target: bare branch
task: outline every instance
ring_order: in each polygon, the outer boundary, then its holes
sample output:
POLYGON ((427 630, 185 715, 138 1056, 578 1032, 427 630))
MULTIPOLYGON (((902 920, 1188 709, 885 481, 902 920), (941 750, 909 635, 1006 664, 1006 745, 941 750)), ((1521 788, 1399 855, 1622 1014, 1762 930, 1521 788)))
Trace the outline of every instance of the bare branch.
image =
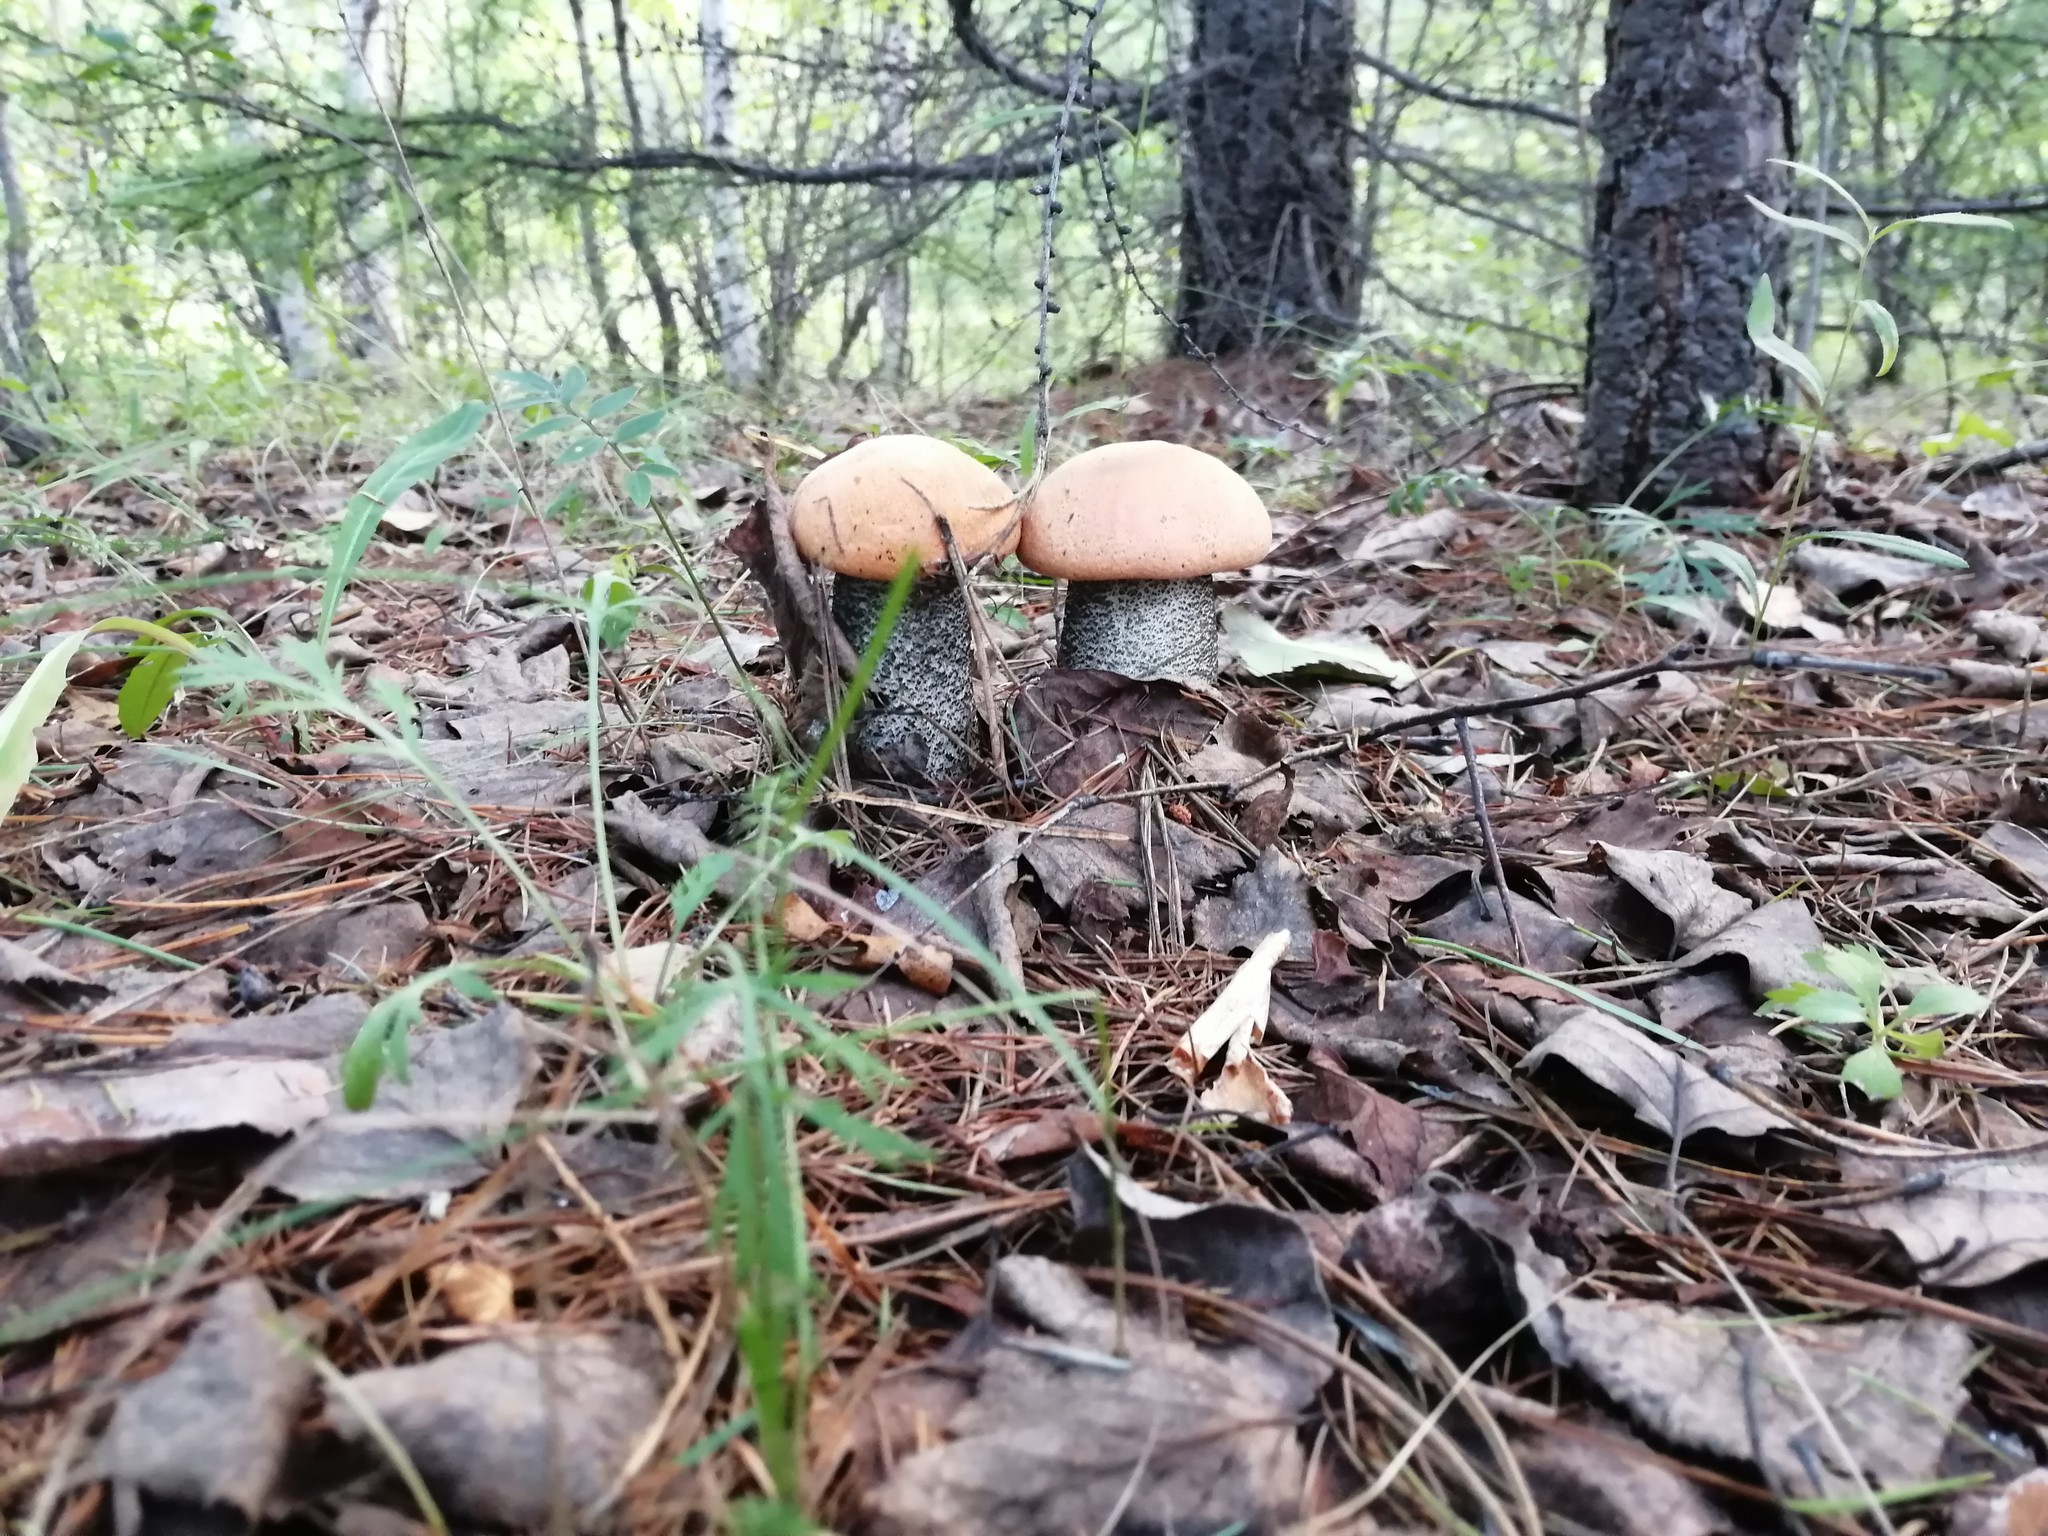
POLYGON ((1357 60, 1408 89, 1446 103, 1470 109, 1506 113, 1574 129, 1587 127, 1584 120, 1568 112, 1538 102, 1479 96, 1437 84, 1360 48, 1353 51, 1357 60))

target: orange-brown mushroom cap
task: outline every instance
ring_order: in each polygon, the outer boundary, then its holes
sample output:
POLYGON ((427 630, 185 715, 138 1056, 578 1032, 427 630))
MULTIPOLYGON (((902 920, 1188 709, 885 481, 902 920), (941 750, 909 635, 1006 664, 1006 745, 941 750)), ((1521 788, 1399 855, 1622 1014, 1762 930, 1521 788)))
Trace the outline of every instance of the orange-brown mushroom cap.
POLYGON ((1179 580, 1248 567, 1265 558, 1272 541, 1271 519, 1251 485, 1217 459, 1177 443, 1146 441, 1104 445, 1084 452, 1044 477, 1026 511, 1018 554, 1028 567, 1043 574, 1082 581, 1179 580))
POLYGON ((915 553, 923 571, 945 564, 947 556, 936 518, 945 517, 964 560, 1013 551, 1019 535, 1019 511, 1015 495, 994 472, 958 448, 937 439, 915 435, 892 435, 869 439, 818 465, 798 486, 792 505, 792 533, 803 558, 849 576, 884 582, 894 577, 907 554, 915 553))

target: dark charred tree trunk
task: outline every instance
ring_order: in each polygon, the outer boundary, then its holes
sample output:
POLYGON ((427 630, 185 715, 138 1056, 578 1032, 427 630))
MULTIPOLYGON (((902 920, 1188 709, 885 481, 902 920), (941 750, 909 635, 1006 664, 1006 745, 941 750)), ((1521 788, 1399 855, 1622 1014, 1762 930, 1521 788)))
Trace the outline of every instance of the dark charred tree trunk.
POLYGON ((1782 256, 1781 230, 1748 204, 1747 194, 1782 207, 1788 174, 1766 162, 1794 153, 1799 56, 1813 0, 1610 0, 1606 37, 1606 81, 1593 102, 1593 126, 1604 153, 1596 194, 1586 377, 1586 420, 1580 444, 1581 495, 1588 501, 1613 502, 1629 497, 1647 477, 1653 498, 1681 482, 1704 482, 1717 500, 1742 501, 1754 494, 1766 471, 1772 433, 1738 411, 1709 433, 1705 397, 1723 404, 1774 396, 1774 379, 1746 335, 1746 312, 1755 284, 1782 256))
POLYGON ((1192 82, 1181 106, 1183 215, 1178 313, 1183 348, 1222 355, 1273 342, 1339 340, 1356 326, 1359 300, 1351 132, 1357 92, 1353 56, 1354 0, 1194 0, 1192 82))

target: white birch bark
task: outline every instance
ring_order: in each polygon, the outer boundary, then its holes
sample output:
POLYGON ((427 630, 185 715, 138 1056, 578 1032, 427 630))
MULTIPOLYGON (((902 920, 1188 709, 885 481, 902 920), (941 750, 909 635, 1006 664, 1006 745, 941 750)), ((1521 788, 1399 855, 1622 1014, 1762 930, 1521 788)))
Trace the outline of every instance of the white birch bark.
MULTIPOLYGON (((368 163, 342 185, 340 205, 342 233, 352 252, 343 265, 342 280, 350 327, 347 349, 384 371, 398 365, 401 316, 389 262, 376 245, 385 232, 379 215, 383 201, 378 184, 381 173, 368 163)), ((391 99, 391 14, 383 0, 341 0, 343 104, 350 113, 378 120, 395 106, 391 99)))
POLYGON ((318 378, 332 367, 333 358, 326 331, 298 265, 286 265, 276 278, 273 305, 279 331, 279 338, 291 377, 302 380, 318 378))
MULTIPOLYGON (((315 296, 304 279, 299 264, 287 256, 275 260, 254 241, 247 257, 258 282, 270 289, 270 308, 276 320, 278 344, 292 379, 317 379, 332 368, 333 354, 315 296)), ((215 18, 214 31, 237 56, 242 52, 241 30, 247 18, 238 3, 220 8, 215 18)), ((254 196, 260 233, 275 224, 275 192, 267 186, 254 196)), ((226 134, 231 144, 244 147, 258 138, 248 119, 230 115, 226 134)))
MULTIPOLYGON (((748 389, 759 381, 762 369, 759 319, 747 281, 748 265, 744 194, 737 185, 714 186, 709 196, 713 311, 718 326, 721 368, 728 384, 737 389, 748 389)), ((723 152, 732 148, 737 111, 732 21, 726 0, 700 0, 699 40, 703 63, 701 130, 706 149, 723 152)))
MULTIPOLYGON (((884 14, 877 61, 880 66, 879 113, 884 156, 892 160, 908 160, 914 155, 913 105, 915 50, 915 32, 905 4, 898 0, 884 14)), ((911 274, 908 253, 899 251, 890 257, 881 275, 876 299, 880 330, 879 377, 899 388, 909 383, 913 362, 910 328, 911 310, 911 274)), ((899 233, 908 216, 908 194, 894 195, 899 233)))

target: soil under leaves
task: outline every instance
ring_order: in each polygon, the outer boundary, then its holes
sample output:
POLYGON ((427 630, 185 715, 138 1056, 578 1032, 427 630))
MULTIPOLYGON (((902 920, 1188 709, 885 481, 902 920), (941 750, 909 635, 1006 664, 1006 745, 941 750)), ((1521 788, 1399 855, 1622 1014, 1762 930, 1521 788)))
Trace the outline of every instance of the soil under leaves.
MULTIPOLYGON (((1781 1502, 1814 1524, 2028 1530, 2048 1353, 2047 779, 2040 777, 2045 481, 1942 484, 1907 462, 1824 462, 1751 514, 1626 550, 1583 515, 1515 494, 1514 420, 1473 468, 1411 507, 1367 470, 1319 463, 1289 484, 1270 562, 1226 587, 1237 660, 1214 695, 1049 669, 1050 591, 998 571, 981 578, 1004 725, 1000 777, 945 796, 830 772, 814 814, 958 921, 948 932, 857 866, 805 863, 779 899, 775 943, 845 983, 819 1006, 891 1071, 862 1080, 790 1044, 795 1088, 842 1107, 796 1133, 815 1292, 804 1497, 829 1525, 891 1532, 1546 1527, 1663 1536, 1767 1527, 1781 1502), (1896 1053, 1903 1091, 1878 1103, 1840 1080, 1863 1029, 1805 1027, 1768 1009, 1767 992, 1839 982, 1814 954, 1867 945, 1897 969, 1890 1009, 1935 978, 1988 1000, 1896 1053), (1057 1043, 986 999, 989 955, 1045 996, 1057 1043), (1705 667, 1755 636, 1777 649, 1904 669, 1705 667), (1885 535, 1964 557, 1967 571, 1852 542, 1783 542, 1824 528, 1885 535), (1775 585, 1743 593, 1687 539, 1741 550, 1775 585), (892 1164, 858 1122, 909 1137, 924 1161, 892 1164), (1663 657, 1632 680, 1516 706, 1663 657), (1404 723, 1464 703, 1470 725, 1404 723)), ((376 545, 327 650, 367 710, 413 701, 425 762, 360 751, 335 721, 189 690, 141 743, 116 723, 119 654, 77 674, 0 849, 0 1509, 71 1534, 198 1502, 259 1522, 362 1532, 422 1518, 412 1472, 451 1524, 708 1529, 767 1488, 718 1203, 740 1022, 661 1013, 673 966, 671 889, 740 841, 752 785, 779 762, 764 697, 801 733, 806 703, 786 664, 819 652, 797 593, 766 594, 722 540, 767 498, 750 443, 672 512, 719 608, 721 636, 653 535, 537 524, 484 464, 454 465, 376 545), (348 1111, 340 1063, 375 1002, 465 956, 539 961, 492 997, 426 991, 405 1077, 348 1111), (574 592, 625 548, 642 611, 598 675, 599 772, 584 753, 592 683, 574 622, 533 591, 574 592), (615 1017, 638 1021, 641 1077, 620 1069, 615 1017), (516 859, 517 872, 443 802, 445 786, 516 859), (595 778, 612 867, 596 868, 595 778)), ((18 487, 43 513, 0 544, 11 654, 103 615, 213 605, 266 646, 307 633, 320 596, 308 539, 369 465, 217 456, 196 481, 18 487)))

